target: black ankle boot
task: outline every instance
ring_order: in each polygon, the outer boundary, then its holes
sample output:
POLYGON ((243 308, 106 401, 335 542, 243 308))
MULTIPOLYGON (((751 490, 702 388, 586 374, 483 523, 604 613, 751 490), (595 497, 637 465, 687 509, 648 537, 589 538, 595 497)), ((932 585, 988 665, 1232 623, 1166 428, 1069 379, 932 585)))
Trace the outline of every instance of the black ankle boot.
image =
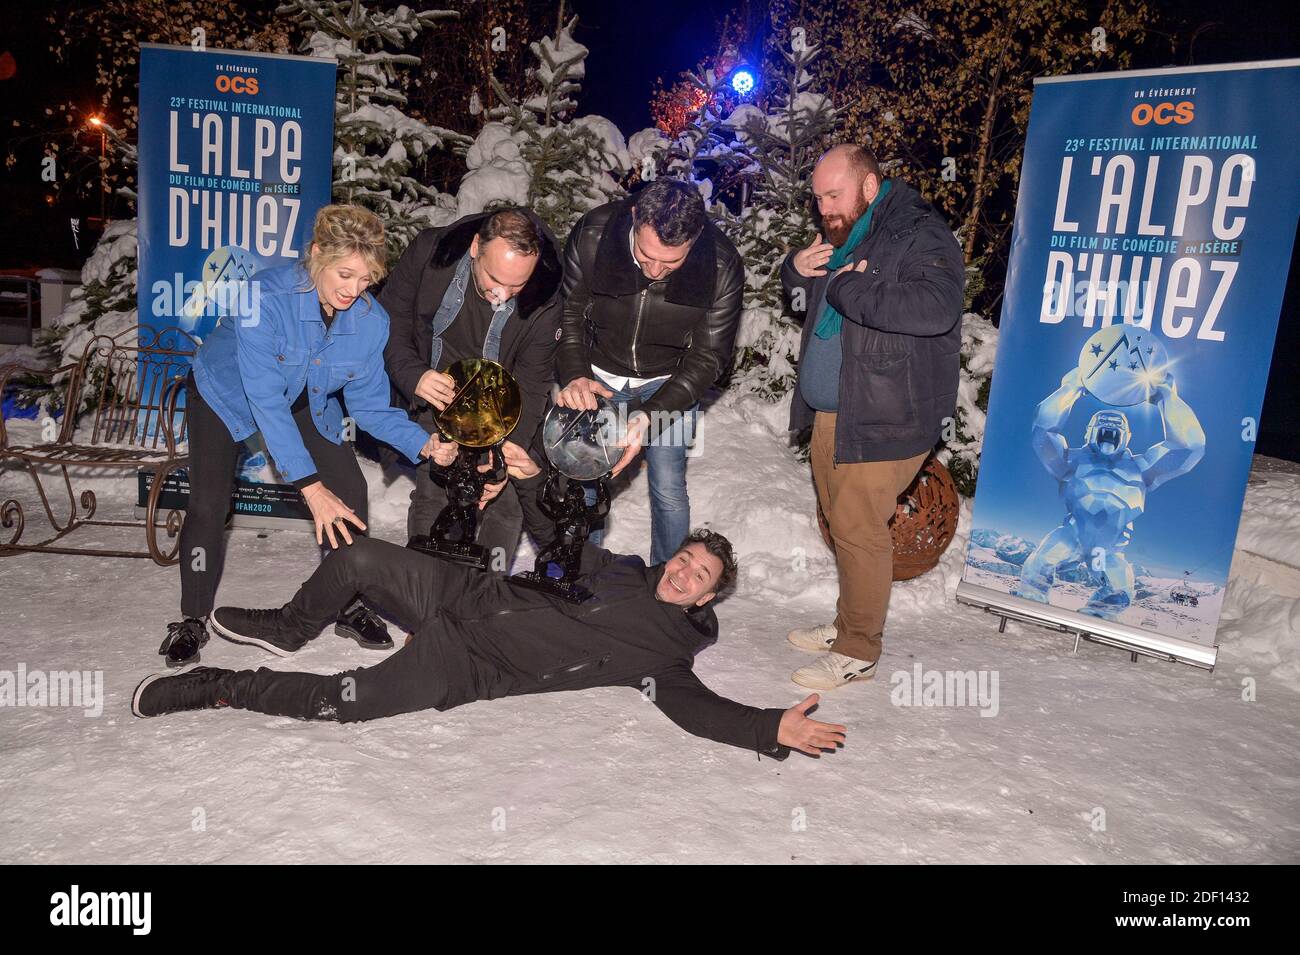
POLYGON ((383 650, 392 649, 394 644, 383 621, 365 605, 361 598, 357 598, 342 611, 337 619, 334 631, 338 635, 355 640, 359 646, 368 649, 383 650))
POLYGON ((207 644, 210 638, 202 619, 187 617, 183 621, 169 623, 167 634, 158 651, 160 655, 165 655, 165 664, 171 668, 176 668, 200 662, 200 649, 207 644))

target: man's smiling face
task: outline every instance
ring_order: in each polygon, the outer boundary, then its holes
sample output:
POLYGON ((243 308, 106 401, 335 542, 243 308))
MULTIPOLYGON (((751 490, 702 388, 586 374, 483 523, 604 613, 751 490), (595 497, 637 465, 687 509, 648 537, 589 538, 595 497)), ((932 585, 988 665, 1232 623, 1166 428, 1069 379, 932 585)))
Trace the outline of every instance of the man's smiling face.
POLYGON ((716 586, 723 572, 723 563, 719 558, 710 553, 704 544, 696 542, 683 547, 666 562, 664 573, 656 590, 657 599, 685 608, 704 605, 716 595, 716 586))

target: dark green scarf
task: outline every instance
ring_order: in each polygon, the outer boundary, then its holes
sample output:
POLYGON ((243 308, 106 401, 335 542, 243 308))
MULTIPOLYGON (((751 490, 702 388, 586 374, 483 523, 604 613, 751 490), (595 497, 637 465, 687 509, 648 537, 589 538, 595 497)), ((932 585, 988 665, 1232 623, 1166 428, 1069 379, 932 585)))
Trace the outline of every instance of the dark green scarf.
MULTIPOLYGON (((827 265, 828 270, 832 273, 852 261, 852 253, 868 233, 874 211, 891 188, 891 180, 887 179, 882 182, 876 195, 861 218, 857 221, 843 245, 836 247, 827 265)), ((843 317, 827 300, 823 308, 821 317, 815 329, 816 336, 824 341, 841 333, 843 317)))

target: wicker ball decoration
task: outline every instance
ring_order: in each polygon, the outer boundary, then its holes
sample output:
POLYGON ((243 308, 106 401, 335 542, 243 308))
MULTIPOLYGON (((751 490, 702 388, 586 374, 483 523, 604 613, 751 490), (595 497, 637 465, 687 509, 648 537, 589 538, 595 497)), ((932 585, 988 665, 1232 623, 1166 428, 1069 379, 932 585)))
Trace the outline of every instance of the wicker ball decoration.
MULTIPOLYGON (((932 455, 926 461, 909 487, 899 496, 895 514, 890 523, 893 546, 893 579, 897 581, 914 578, 935 567, 952 540, 957 526, 960 507, 960 498, 949 471, 932 455)), ((827 546, 834 549, 825 517, 818 504, 817 513, 819 527, 827 546)))

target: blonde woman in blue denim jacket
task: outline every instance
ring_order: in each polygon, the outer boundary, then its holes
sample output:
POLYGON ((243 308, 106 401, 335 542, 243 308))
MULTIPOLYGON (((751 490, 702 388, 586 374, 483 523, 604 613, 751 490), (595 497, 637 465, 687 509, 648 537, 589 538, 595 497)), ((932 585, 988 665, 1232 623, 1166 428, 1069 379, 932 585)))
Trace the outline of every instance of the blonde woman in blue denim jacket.
MULTIPOLYGON (((426 456, 445 464, 454 452, 390 404, 390 388, 382 355, 388 337, 389 317, 367 289, 384 277, 385 248, 383 223, 372 213, 358 206, 328 205, 319 211, 303 261, 258 272, 237 315, 224 316, 196 355, 188 383, 189 472, 190 496, 181 536, 182 620, 170 624, 161 651, 170 667, 194 663, 209 637, 204 623, 235 642, 251 642, 237 628, 223 627, 213 608, 224 559, 224 526, 228 515, 240 442, 260 431, 278 472, 299 490, 312 513, 318 545, 334 548, 351 545, 354 534, 366 531, 367 486, 346 434, 341 397, 354 424, 415 462, 426 456)), ((393 646, 384 623, 358 600, 349 604, 337 621, 335 631, 377 650, 393 646)))

